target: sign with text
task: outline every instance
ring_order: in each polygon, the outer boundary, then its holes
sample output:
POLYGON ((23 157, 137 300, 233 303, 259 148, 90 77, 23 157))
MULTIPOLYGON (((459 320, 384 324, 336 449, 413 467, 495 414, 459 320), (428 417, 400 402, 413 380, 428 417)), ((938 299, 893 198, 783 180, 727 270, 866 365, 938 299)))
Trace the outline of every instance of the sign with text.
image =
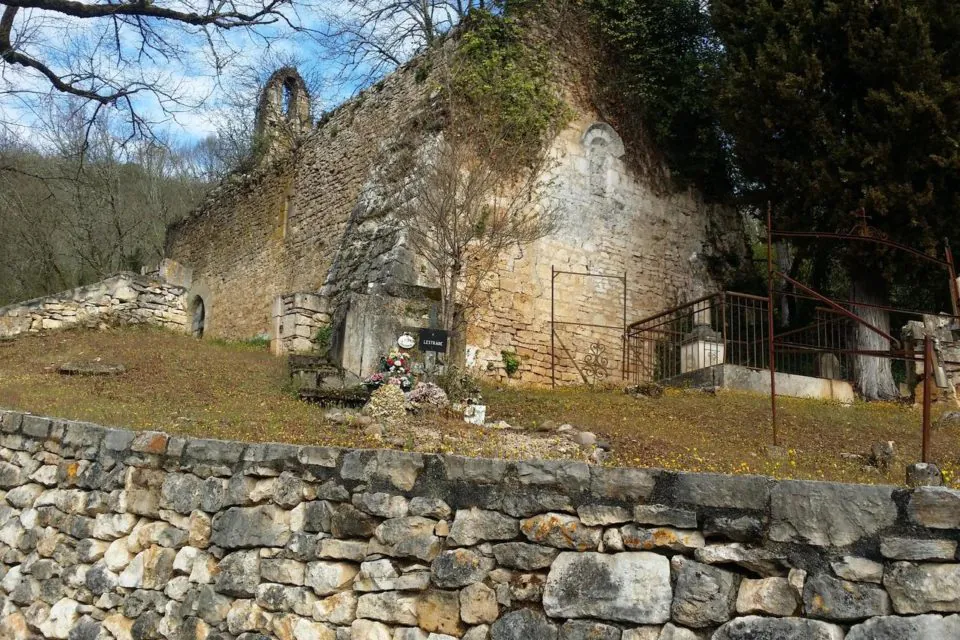
POLYGON ((447 349, 448 339, 448 332, 443 330, 421 329, 419 333, 419 351, 426 352, 445 353, 447 349))

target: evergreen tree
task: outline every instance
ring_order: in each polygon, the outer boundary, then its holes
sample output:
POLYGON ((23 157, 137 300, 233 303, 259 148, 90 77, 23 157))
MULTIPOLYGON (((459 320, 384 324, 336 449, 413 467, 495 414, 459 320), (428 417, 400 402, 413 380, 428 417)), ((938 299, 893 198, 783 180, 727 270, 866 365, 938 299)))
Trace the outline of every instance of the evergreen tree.
MULTIPOLYGON (((725 129, 732 135, 745 197, 756 204, 772 201, 778 228, 848 232, 856 223, 850 212, 864 207, 872 225, 896 240, 935 255, 942 250, 939 240, 946 235, 956 236, 956 213, 960 201, 960 5, 955 0, 714 0, 710 9, 725 52, 720 108, 725 129)), ((914 259, 865 242, 844 248, 840 257, 855 301, 881 303, 889 300, 895 283, 913 283, 913 290, 947 289, 939 275, 914 259)), ((889 397, 897 394, 887 361, 860 357, 859 387, 866 398, 889 397)), ((871 349, 887 348, 876 335, 861 329, 857 345, 871 349)), ((885 314, 860 306, 857 312, 879 326, 890 326, 885 314)))

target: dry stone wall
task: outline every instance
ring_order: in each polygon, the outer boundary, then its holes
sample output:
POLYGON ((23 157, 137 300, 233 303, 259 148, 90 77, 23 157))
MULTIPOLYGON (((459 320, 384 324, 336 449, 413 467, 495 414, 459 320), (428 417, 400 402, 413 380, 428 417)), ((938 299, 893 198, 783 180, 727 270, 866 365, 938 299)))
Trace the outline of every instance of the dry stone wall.
POLYGON ((944 640, 960 638, 960 566, 956 559, 960 527, 960 492, 939 488, 904 489, 591 466, 577 462, 484 460, 442 455, 185 439, 156 432, 133 432, 0 411, 0 637, 11 640, 50 638, 74 640, 265 640, 482 640, 944 640))
POLYGON ((152 278, 129 273, 121 273, 100 282, 73 290, 0 308, 0 338, 14 337, 21 334, 75 327, 94 327, 117 324, 150 324, 184 332, 188 325, 187 303, 185 297, 186 289, 152 278))
POLYGON ((288 353, 307 353, 316 351, 320 347, 317 343, 318 331, 331 325, 331 316, 328 309, 327 299, 312 293, 296 293, 278 297, 274 304, 271 349, 277 355, 288 353))

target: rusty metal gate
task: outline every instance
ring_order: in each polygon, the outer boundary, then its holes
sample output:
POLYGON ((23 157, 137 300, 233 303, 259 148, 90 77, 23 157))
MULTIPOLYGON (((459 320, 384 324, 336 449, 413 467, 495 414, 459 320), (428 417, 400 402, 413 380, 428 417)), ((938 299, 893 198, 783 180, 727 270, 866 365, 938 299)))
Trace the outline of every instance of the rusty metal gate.
POLYGON ((607 380, 612 372, 606 345, 599 341, 591 343, 579 362, 575 347, 571 349, 558 333, 558 327, 567 327, 574 331, 578 329, 596 329, 616 331, 621 347, 620 362, 621 378, 626 378, 627 278, 626 273, 616 275, 608 274, 558 270, 551 265, 551 316, 550 320, 551 342, 550 348, 551 356, 551 385, 556 388, 557 376, 557 343, 569 359, 585 384, 595 384, 607 380), (622 322, 619 326, 597 323, 574 321, 558 321, 556 317, 556 283, 558 278, 564 276, 574 276, 614 280, 619 281, 622 288, 622 322))

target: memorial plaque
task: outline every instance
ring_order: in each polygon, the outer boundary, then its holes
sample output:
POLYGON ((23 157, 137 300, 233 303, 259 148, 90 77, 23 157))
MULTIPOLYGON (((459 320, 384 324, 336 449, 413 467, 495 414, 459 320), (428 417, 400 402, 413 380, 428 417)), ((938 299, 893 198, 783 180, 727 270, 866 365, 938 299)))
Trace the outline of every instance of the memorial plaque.
POLYGON ((419 351, 426 352, 445 353, 447 349, 448 337, 448 332, 443 330, 421 329, 419 333, 419 351))

